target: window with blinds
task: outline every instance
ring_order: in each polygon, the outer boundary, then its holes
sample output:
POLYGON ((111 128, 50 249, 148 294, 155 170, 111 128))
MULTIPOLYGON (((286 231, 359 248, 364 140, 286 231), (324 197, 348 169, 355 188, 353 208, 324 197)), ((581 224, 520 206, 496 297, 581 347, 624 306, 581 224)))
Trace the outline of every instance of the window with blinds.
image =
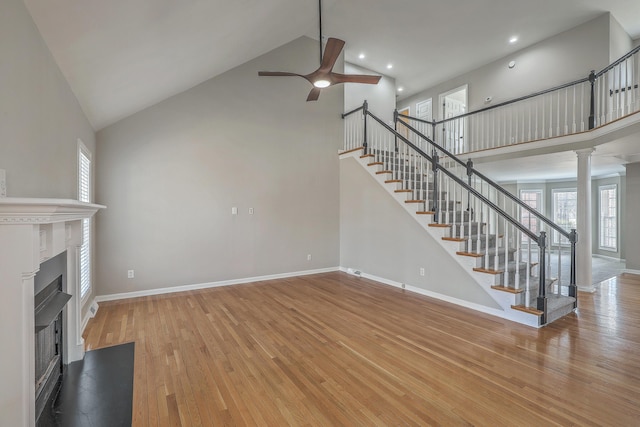
MULTIPOLYGON (((83 243, 80 249, 80 295, 81 299, 85 297, 90 293, 91 287, 91 219, 83 219, 82 223, 83 243)), ((91 197, 90 191, 91 185, 91 155, 83 144, 79 142, 79 163, 78 186, 78 199, 82 202, 91 202, 91 197)))

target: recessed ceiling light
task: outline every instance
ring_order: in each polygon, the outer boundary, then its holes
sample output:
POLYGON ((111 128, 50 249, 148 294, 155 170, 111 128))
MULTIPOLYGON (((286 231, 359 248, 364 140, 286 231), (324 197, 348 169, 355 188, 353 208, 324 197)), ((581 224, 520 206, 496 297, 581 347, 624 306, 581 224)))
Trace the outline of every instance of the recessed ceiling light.
POLYGON ((518 40, 518 37, 517 36, 513 36, 509 39, 509 43, 511 44, 515 44, 518 40))
POLYGON ((363 59, 365 58, 365 54, 364 53, 360 53, 359 55, 359 59, 363 59))
POLYGON ((405 89, 403 87, 398 87, 398 92, 401 92, 405 89))
POLYGON ((392 69, 393 67, 393 66, 390 62, 387 66, 387 69, 392 69))

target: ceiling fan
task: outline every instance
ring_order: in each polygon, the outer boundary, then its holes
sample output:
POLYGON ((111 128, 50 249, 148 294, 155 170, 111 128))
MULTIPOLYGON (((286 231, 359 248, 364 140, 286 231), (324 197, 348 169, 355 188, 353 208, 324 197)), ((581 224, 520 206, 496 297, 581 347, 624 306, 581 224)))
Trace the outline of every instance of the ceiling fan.
POLYGON ((315 71, 305 75, 288 72, 281 72, 259 71, 258 76, 296 76, 304 78, 314 86, 307 97, 307 101, 316 101, 319 97, 321 89, 337 84, 344 83, 352 83, 377 84, 382 76, 367 75, 344 74, 333 72, 333 68, 344 46, 345 42, 339 39, 333 38, 328 38, 323 56, 322 49, 322 1, 319 0, 319 19, 320 41, 320 67, 315 71))

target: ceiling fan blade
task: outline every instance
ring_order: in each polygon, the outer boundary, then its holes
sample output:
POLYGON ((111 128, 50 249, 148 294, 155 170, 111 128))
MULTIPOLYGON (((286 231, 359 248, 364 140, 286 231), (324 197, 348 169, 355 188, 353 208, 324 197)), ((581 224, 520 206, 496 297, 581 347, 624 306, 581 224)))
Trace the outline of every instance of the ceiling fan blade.
POLYGON ((315 101, 318 100, 321 90, 320 88, 313 88, 310 92, 307 98, 307 102, 311 101, 315 101))
POLYGON ((321 65, 319 71, 327 72, 331 71, 344 46, 345 42, 342 40, 334 38, 329 38, 326 45, 321 65))
POLYGON ((296 76, 305 77, 299 74, 287 72, 277 72, 263 71, 259 71, 258 74, 260 76, 296 76))
POLYGON ((369 75, 353 75, 349 74, 349 75, 337 73, 332 73, 335 83, 354 83, 373 84, 377 84, 381 78, 381 76, 369 75))

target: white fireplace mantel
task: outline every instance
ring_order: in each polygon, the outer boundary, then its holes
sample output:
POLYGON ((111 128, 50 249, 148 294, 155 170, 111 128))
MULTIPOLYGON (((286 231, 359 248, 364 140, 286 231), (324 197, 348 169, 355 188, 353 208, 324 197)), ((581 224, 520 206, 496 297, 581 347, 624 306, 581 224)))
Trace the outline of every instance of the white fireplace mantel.
POLYGON ((105 206, 66 199, 26 198, 2 198, 0 204, 0 321, 3 326, 0 330, 0 340, 3 344, 3 359, 0 365, 0 425, 23 426, 35 426, 34 312, 34 278, 42 262, 67 250, 67 292, 73 297, 65 307, 64 360, 65 364, 82 358, 84 354, 80 317, 81 303, 79 296, 79 248, 82 244, 82 233, 81 220, 92 216, 105 206))
POLYGON ((83 219, 91 217, 100 209, 106 206, 81 202, 75 200, 67 199, 31 198, 18 198, 8 197, 6 198, 0 198, 0 224, 43 224, 63 222, 83 219))

